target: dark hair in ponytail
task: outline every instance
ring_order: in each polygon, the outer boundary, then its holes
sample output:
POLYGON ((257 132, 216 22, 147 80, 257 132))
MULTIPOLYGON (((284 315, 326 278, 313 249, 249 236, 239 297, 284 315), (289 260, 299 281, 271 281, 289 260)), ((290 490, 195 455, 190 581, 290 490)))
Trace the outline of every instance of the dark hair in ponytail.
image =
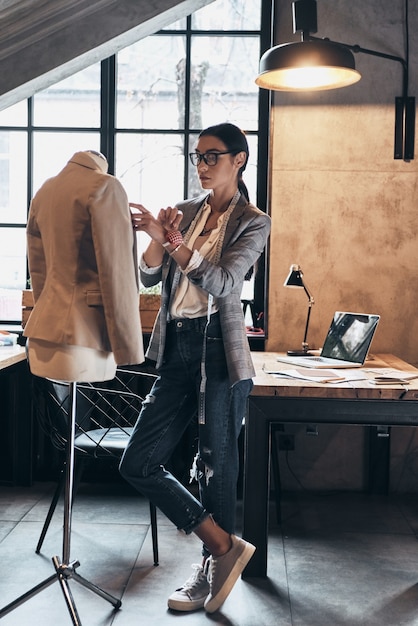
POLYGON ((204 129, 199 135, 199 137, 206 136, 212 136, 216 137, 224 143, 228 150, 233 154, 237 154, 240 152, 246 152, 246 158, 238 173, 238 188, 249 202, 249 195, 248 190, 243 180, 242 175, 247 165, 249 154, 249 149, 247 139, 244 132, 239 128, 233 124, 229 123, 222 123, 204 129))

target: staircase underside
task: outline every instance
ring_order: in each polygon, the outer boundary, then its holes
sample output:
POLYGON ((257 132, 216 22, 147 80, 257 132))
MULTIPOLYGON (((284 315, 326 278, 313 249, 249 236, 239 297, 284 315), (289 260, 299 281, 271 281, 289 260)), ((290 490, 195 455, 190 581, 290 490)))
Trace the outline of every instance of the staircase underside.
POLYGON ((0 110, 29 97, 35 93, 85 68, 110 56, 125 47, 155 32, 209 4, 215 0, 71 0, 0 0, 0 110))

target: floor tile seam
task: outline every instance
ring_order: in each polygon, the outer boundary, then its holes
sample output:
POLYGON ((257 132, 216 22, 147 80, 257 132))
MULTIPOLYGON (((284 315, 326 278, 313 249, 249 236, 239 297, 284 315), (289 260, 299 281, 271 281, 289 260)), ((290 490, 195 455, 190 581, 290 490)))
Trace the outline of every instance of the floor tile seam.
POLYGON ((0 541, 0 545, 6 540, 15 529, 16 527, 20 522, 16 522, 8 520, 7 521, 7 522, 13 524, 13 525, 4 536, 1 537, 0 541))
MULTIPOLYGON (((105 526, 128 527, 137 527, 148 530, 150 526, 150 522, 134 522, 112 521, 113 520, 105 521, 95 521, 72 518, 72 527, 79 525, 88 526, 100 526, 107 527, 105 526)), ((0 520, 0 522, 16 524, 38 524, 42 526, 44 522, 43 520, 22 520, 24 521, 8 520, 0 520)), ((49 528, 58 527, 62 527, 62 519, 51 520, 49 528)), ((161 523, 157 522, 157 527, 163 529, 171 528, 171 523, 161 523)))
POLYGON ((147 530, 150 526, 150 522, 129 522, 109 520, 110 521, 97 521, 78 519, 72 519, 72 525, 82 525, 105 526, 103 527, 110 526, 139 527, 143 527, 147 530))
POLYGON ((37 507, 41 506, 41 504, 44 499, 45 495, 44 493, 39 493, 38 491, 37 496, 37 501, 32 504, 26 511, 24 515, 22 516, 21 521, 25 521, 25 518, 29 516, 37 507))
MULTIPOLYGON (((148 530, 150 526, 150 522, 139 522, 107 521, 95 521, 79 519, 72 518, 72 526, 80 525, 87 526, 116 526, 139 527, 148 530)), ((11 524, 15 527, 21 524, 38 525, 42 527, 44 523, 44 520, 39 520, 25 519, 21 520, 11 519, 0 519, 0 523, 11 524)), ((51 521, 49 528, 56 527, 62 527, 62 519, 51 521)))
POLYGON ((355 536, 359 535, 372 536, 405 537, 417 538, 417 532, 401 531, 377 530, 374 531, 366 529, 350 530, 336 530, 324 529, 318 530, 307 527, 296 531, 290 528, 283 530, 282 534, 285 539, 306 537, 308 533, 310 537, 316 536, 319 537, 324 536, 328 538, 346 535, 351 535, 355 536))
MULTIPOLYGON (((27 503, 28 508, 22 506, 24 505, 19 505, 21 509, 24 508, 24 512, 20 513, 20 514, 16 512, 14 513, 17 517, 12 520, 6 518, 4 514, 0 514, 0 521, 13 521, 18 523, 24 521, 27 516, 30 515, 35 508, 38 507, 41 500, 41 497, 37 501, 32 504, 27 503)), ((10 510, 14 508, 9 502, 6 508, 10 510)), ((0 505, 1 503, 1 496, 0 498, 0 505)))
POLYGON ((291 594, 290 578, 289 577, 287 557, 285 546, 285 538, 286 537, 282 536, 282 546, 285 576, 286 594, 290 619, 290 625, 293 626, 294 623, 292 614, 293 614, 291 594))
MULTIPOLYGON (((125 577, 124 582, 120 590, 120 594, 119 598, 123 608, 123 601, 126 593, 129 587, 135 571, 138 566, 138 562, 141 557, 141 552, 147 539, 147 536, 150 531, 149 528, 144 537, 142 542, 137 551, 135 558, 132 558, 132 565, 127 572, 125 577)), ((118 612, 114 612, 116 613, 112 616, 112 620, 108 626, 114 625, 113 624, 116 619, 118 612)))

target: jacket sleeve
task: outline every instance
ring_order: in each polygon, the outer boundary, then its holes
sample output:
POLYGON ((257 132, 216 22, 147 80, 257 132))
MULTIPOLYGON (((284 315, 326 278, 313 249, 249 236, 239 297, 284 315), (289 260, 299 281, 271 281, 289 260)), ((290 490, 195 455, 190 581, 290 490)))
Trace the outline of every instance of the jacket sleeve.
POLYGON ((266 244, 270 229, 270 218, 260 211, 253 213, 225 246, 219 262, 216 266, 204 257, 198 267, 187 274, 190 281, 216 297, 225 297, 232 293, 241 292, 243 282, 246 274, 259 258, 266 244))
POLYGON ((36 218, 36 200, 34 199, 31 204, 26 231, 28 258, 29 273, 31 278, 31 286, 33 293, 35 303, 40 295, 44 286, 46 275, 46 263, 44 249, 41 234, 37 225, 36 218))
POLYGON ((104 176, 105 183, 92 196, 89 204, 90 210, 92 234, 95 252, 105 317, 111 347, 118 365, 136 364, 144 361, 142 333, 139 312, 139 296, 136 253, 136 241, 131 222, 127 195, 120 182, 112 176, 104 176))

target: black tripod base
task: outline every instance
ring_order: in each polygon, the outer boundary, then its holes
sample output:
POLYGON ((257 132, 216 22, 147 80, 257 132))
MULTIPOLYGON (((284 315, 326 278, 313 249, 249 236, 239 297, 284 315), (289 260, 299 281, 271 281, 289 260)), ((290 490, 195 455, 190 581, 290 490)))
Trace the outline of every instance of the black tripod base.
POLYGON ((77 561, 67 564, 60 563, 58 556, 52 558, 56 573, 52 575, 12 602, 0 610, 0 619, 7 614, 48 587, 55 582, 59 582, 74 626, 81 626, 81 623, 69 584, 69 579, 73 578, 77 582, 87 588, 112 604, 115 609, 119 609, 122 601, 116 598, 81 576, 76 572, 76 568, 81 564, 77 561))
MULTIPOLYGON (((68 424, 68 436, 66 462, 63 537, 63 562, 57 557, 52 558, 56 573, 45 580, 0 610, 0 619, 7 614, 55 582, 59 582, 74 626, 82 626, 76 607, 69 584, 71 578, 109 602, 118 610, 121 605, 121 601, 79 575, 75 570, 80 564, 77 560, 70 562, 70 545, 72 504, 74 484, 74 456, 76 420, 76 383, 72 381, 69 385, 70 392, 69 396, 71 409, 68 424)), ((38 543, 37 552, 39 547, 38 543)))

